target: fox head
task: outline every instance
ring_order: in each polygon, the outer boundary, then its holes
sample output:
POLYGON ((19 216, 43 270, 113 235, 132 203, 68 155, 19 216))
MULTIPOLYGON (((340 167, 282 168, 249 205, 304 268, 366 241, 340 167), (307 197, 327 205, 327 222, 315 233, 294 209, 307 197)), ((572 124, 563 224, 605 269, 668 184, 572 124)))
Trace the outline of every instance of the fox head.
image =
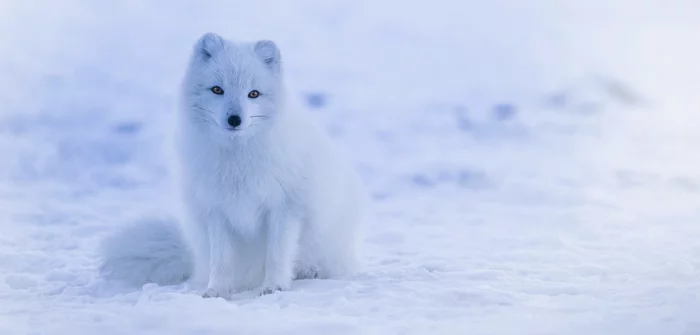
POLYGON ((282 70, 280 51, 274 42, 266 40, 249 43, 234 43, 212 33, 207 33, 200 38, 194 46, 186 76, 183 83, 185 116, 191 122, 209 131, 226 135, 230 137, 249 136, 269 128, 273 123, 282 101, 282 70))

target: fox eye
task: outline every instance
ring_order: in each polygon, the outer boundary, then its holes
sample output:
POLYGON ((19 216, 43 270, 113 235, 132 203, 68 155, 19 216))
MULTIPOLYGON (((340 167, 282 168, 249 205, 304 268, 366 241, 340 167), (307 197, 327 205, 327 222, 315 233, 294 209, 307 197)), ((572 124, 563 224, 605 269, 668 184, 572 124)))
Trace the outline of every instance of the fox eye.
POLYGON ((225 92, 223 90, 222 88, 218 86, 215 86, 211 88, 211 90, 214 94, 221 95, 225 92))
POLYGON ((256 90, 253 90, 248 93, 248 98, 254 99, 259 97, 260 96, 260 92, 256 90))

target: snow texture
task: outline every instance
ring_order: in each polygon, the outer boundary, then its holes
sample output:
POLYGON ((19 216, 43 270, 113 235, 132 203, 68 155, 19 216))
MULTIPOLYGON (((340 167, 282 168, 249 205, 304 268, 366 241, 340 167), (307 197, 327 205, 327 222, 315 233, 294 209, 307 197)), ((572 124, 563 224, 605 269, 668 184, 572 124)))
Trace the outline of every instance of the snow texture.
POLYGON ((700 3, 694 0, 488 1, 291 0, 221 1, 141 1, 36 0, 0 2, 0 147, 3 153, 0 168, 0 334, 544 334, 687 335, 700 333, 700 115, 700 3), (97 255, 102 239, 139 220, 176 214, 180 207, 172 196, 172 169, 165 153, 178 90, 192 43, 207 30, 238 40, 273 39, 282 50, 290 95, 322 124, 361 172, 373 195, 361 272, 343 279, 295 281, 291 290, 261 297, 244 293, 229 301, 188 294, 184 285, 147 284, 136 289, 100 275, 97 255))

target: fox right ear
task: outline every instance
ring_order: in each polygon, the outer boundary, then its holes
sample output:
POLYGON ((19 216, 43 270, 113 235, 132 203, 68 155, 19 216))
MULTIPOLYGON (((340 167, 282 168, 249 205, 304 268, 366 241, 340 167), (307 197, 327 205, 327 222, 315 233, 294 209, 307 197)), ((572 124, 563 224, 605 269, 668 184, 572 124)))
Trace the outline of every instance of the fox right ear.
POLYGON ((224 41, 222 37, 214 33, 206 33, 200 38, 195 46, 195 50, 202 59, 207 60, 209 59, 224 46, 224 41))
POLYGON ((265 65, 276 74, 280 72, 281 66, 281 60, 280 51, 276 44, 270 40, 258 40, 254 45, 254 51, 256 54, 265 65))

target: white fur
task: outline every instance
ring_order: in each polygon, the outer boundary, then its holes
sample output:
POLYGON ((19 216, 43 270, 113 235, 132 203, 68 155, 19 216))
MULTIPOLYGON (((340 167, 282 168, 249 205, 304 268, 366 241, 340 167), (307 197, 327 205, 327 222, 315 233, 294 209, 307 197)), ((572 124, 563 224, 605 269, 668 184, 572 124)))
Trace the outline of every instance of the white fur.
POLYGON ((227 296, 234 292, 258 288, 262 294, 289 289, 293 277, 314 277, 325 278, 350 274, 357 266, 357 245, 365 200, 365 192, 355 172, 336 155, 330 141, 303 112, 286 108, 280 52, 274 42, 234 43, 214 34, 206 34, 196 43, 183 84, 182 106, 179 110, 176 140, 180 188, 185 216, 181 227, 194 261, 194 269, 171 269, 168 275, 192 272, 191 282, 206 289, 205 296, 227 296), (235 131, 225 121, 232 114, 239 115, 243 121, 235 131), (260 96, 256 99, 247 98, 250 90, 259 90, 260 96), (211 93, 212 86, 219 86, 225 91, 222 95, 211 93))
POLYGON ((129 284, 139 286, 149 282, 165 285, 177 284, 190 278, 193 267, 192 260, 181 234, 175 221, 171 219, 155 218, 137 221, 130 226, 105 240, 101 246, 101 253, 104 259, 100 272, 105 278, 123 281, 129 284))

